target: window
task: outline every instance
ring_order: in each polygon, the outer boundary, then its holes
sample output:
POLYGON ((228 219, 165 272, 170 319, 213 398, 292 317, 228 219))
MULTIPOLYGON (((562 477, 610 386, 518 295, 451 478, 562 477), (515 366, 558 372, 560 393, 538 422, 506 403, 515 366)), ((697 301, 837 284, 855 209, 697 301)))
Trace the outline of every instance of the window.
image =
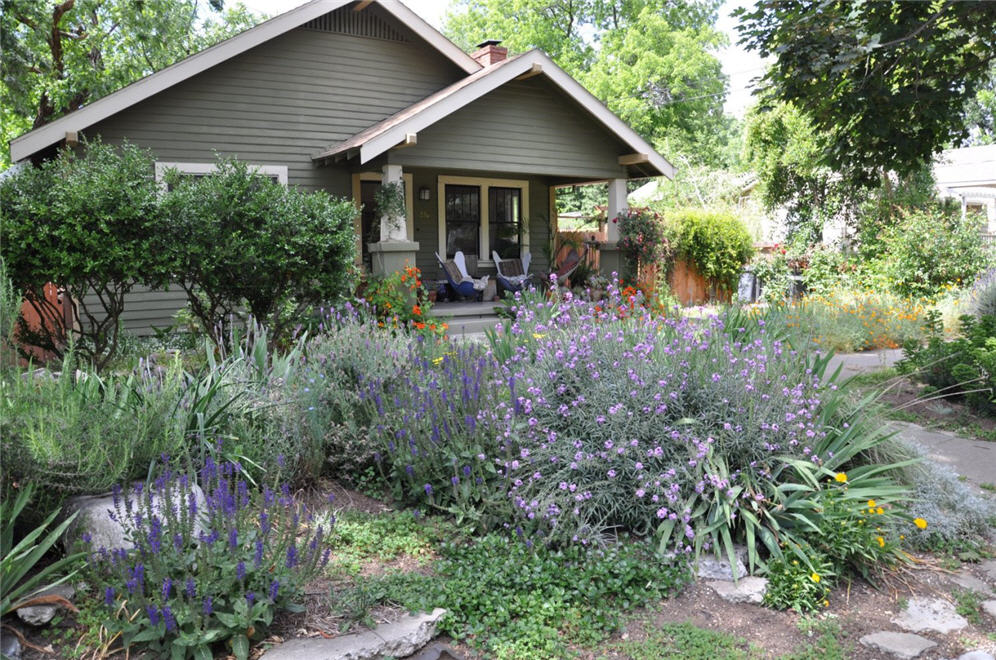
POLYGON ((521 188, 491 187, 489 191, 489 229, 490 249, 497 252, 499 256, 503 259, 520 257, 521 217, 521 188))
MULTIPOLYGON (((169 189, 163 181, 166 171, 174 169, 186 176, 199 177, 208 175, 216 171, 217 167, 215 163, 157 162, 155 164, 155 177, 157 182, 162 182, 165 191, 169 189)), ((284 186, 288 185, 288 166, 272 165, 250 165, 254 171, 270 178, 284 186)))
POLYGON ((452 257, 458 250, 468 254, 477 254, 479 248, 480 224, 480 188, 475 186, 457 185, 445 185, 446 252, 446 258, 452 257))
POLYGON ((477 255, 479 260, 490 261, 494 251, 502 258, 516 258, 529 249, 528 220, 525 209, 529 209, 529 182, 522 180, 490 179, 455 176, 438 176, 438 221, 439 253, 450 259, 458 249, 468 255, 477 255))

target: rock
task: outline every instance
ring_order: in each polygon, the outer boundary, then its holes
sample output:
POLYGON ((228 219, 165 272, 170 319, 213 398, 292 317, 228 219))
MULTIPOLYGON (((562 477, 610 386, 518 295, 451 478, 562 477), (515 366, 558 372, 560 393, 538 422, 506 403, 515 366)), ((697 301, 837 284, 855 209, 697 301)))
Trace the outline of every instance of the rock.
POLYGON ((912 598, 902 613, 891 621, 904 629, 915 632, 927 630, 934 631, 944 634, 965 628, 968 624, 967 620, 956 612, 954 606, 950 603, 940 599, 912 598))
MULTIPOLYGON (((730 563, 726 557, 718 558, 714 555, 704 555, 699 558, 697 568, 697 576, 702 579, 731 581, 735 578, 730 563)), ((744 546, 735 546, 735 551, 737 578, 742 578, 748 575, 745 563, 747 551, 744 546)))
MULTIPOLYGON (((55 616, 61 605, 36 605, 18 608, 16 611, 17 616, 25 623, 35 626, 40 626, 49 623, 55 616)), ((60 596, 69 601, 75 596, 75 590, 71 585, 65 584, 62 584, 43 590, 34 596, 42 596, 51 595, 60 596)))
MULTIPOLYGON (((92 540, 92 548, 97 549, 132 548, 133 544, 127 540, 126 528, 116 517, 112 494, 104 494, 95 496, 78 496, 69 499, 64 507, 65 515, 70 515, 75 511, 80 511, 79 516, 66 531, 63 541, 67 549, 71 549, 83 533, 89 533, 92 540)), ((206 501, 203 491, 194 483, 191 488, 198 502, 198 511, 202 513, 206 510, 206 501)), ((158 512, 162 511, 161 497, 152 495, 152 508, 158 512)), ((176 504, 185 506, 186 502, 180 503, 181 493, 175 493, 173 499, 176 504)), ((195 525, 195 535, 204 529, 199 518, 195 525)), ((124 512, 124 503, 120 507, 124 512)))
POLYGON ((22 648, 19 641, 16 636, 9 634, 0 634, 0 657, 4 660, 21 660, 22 654, 22 648))
MULTIPOLYGON (((367 660, 384 657, 407 657, 418 651, 435 636, 436 624, 447 611, 438 607, 430 614, 408 615, 396 622, 379 625, 374 630, 330 639, 294 639, 267 650, 262 657, 268 660, 367 660)), ((447 658, 442 654, 438 658, 447 658)))
POLYGON ((981 563, 980 567, 982 571, 987 577, 990 583, 996 586, 996 560, 988 560, 981 563))
POLYGON ((901 633, 889 631, 881 631, 861 637, 859 641, 862 645, 891 654, 899 658, 910 660, 917 657, 923 652, 936 646, 936 643, 918 635, 907 633, 901 633))
POLYGON ((981 650, 973 650, 960 655, 957 660, 996 660, 992 654, 981 650))
POLYGON ((965 589, 985 595, 992 595, 993 591, 986 582, 976 577, 967 570, 963 569, 950 577, 951 581, 965 589))
POLYGON ((758 604, 762 603, 768 582, 766 578, 748 576, 742 578, 736 582, 728 581, 710 581, 706 583, 723 599, 733 603, 753 603, 758 604))
POLYGON ((415 655, 411 656, 406 660, 464 660, 463 656, 447 645, 438 642, 434 642, 420 651, 415 655))
POLYGON ((982 608, 988 615, 994 619, 996 619, 996 600, 988 600, 981 603, 982 608))

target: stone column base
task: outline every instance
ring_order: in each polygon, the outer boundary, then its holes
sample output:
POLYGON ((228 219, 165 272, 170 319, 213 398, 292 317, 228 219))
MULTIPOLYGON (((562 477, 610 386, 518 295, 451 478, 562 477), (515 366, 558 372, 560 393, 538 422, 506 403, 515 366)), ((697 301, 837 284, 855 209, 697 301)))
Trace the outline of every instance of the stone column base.
POLYGON ((416 266, 416 254, 419 248, 419 242, 401 241, 383 241, 375 243, 369 243, 368 248, 371 255, 373 275, 387 275, 404 270, 408 266, 416 266))
POLYGON ((625 279, 630 277, 632 268, 623 253, 617 246, 616 242, 610 242, 599 245, 599 273, 607 277, 611 277, 612 273, 616 273, 619 279, 625 279))

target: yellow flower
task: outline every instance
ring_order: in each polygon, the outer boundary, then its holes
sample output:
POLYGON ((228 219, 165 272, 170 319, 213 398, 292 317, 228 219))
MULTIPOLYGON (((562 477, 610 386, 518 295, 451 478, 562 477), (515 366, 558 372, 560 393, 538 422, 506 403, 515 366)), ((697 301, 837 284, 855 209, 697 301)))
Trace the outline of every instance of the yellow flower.
POLYGON ((883 537, 881 536, 877 536, 876 539, 880 547, 884 547, 885 546, 885 542, 883 537))
POLYGON ((810 579, 816 583, 820 583, 821 578, 817 573, 813 573, 810 577, 812 578, 810 579))
POLYGON ((847 481, 847 477, 846 473, 840 472, 838 472, 834 477, 837 482, 842 483, 846 483, 847 481))
POLYGON ((871 499, 869 500, 868 500, 867 504, 869 508, 875 508, 876 504, 875 500, 871 499))
POLYGON ((927 525, 927 521, 922 518, 915 518, 913 522, 920 530, 926 529, 927 525))

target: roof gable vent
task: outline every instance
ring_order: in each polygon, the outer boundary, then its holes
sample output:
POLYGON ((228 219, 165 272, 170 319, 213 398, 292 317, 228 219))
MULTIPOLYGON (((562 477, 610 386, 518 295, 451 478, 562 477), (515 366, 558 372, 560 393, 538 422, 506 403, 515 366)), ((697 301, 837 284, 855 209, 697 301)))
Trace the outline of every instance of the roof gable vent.
POLYGON ((389 22, 389 21, 371 6, 363 11, 353 11, 347 7, 329 13, 316 18, 303 25, 304 28, 326 32, 345 34, 353 36, 400 42, 409 42, 408 36, 389 22))

